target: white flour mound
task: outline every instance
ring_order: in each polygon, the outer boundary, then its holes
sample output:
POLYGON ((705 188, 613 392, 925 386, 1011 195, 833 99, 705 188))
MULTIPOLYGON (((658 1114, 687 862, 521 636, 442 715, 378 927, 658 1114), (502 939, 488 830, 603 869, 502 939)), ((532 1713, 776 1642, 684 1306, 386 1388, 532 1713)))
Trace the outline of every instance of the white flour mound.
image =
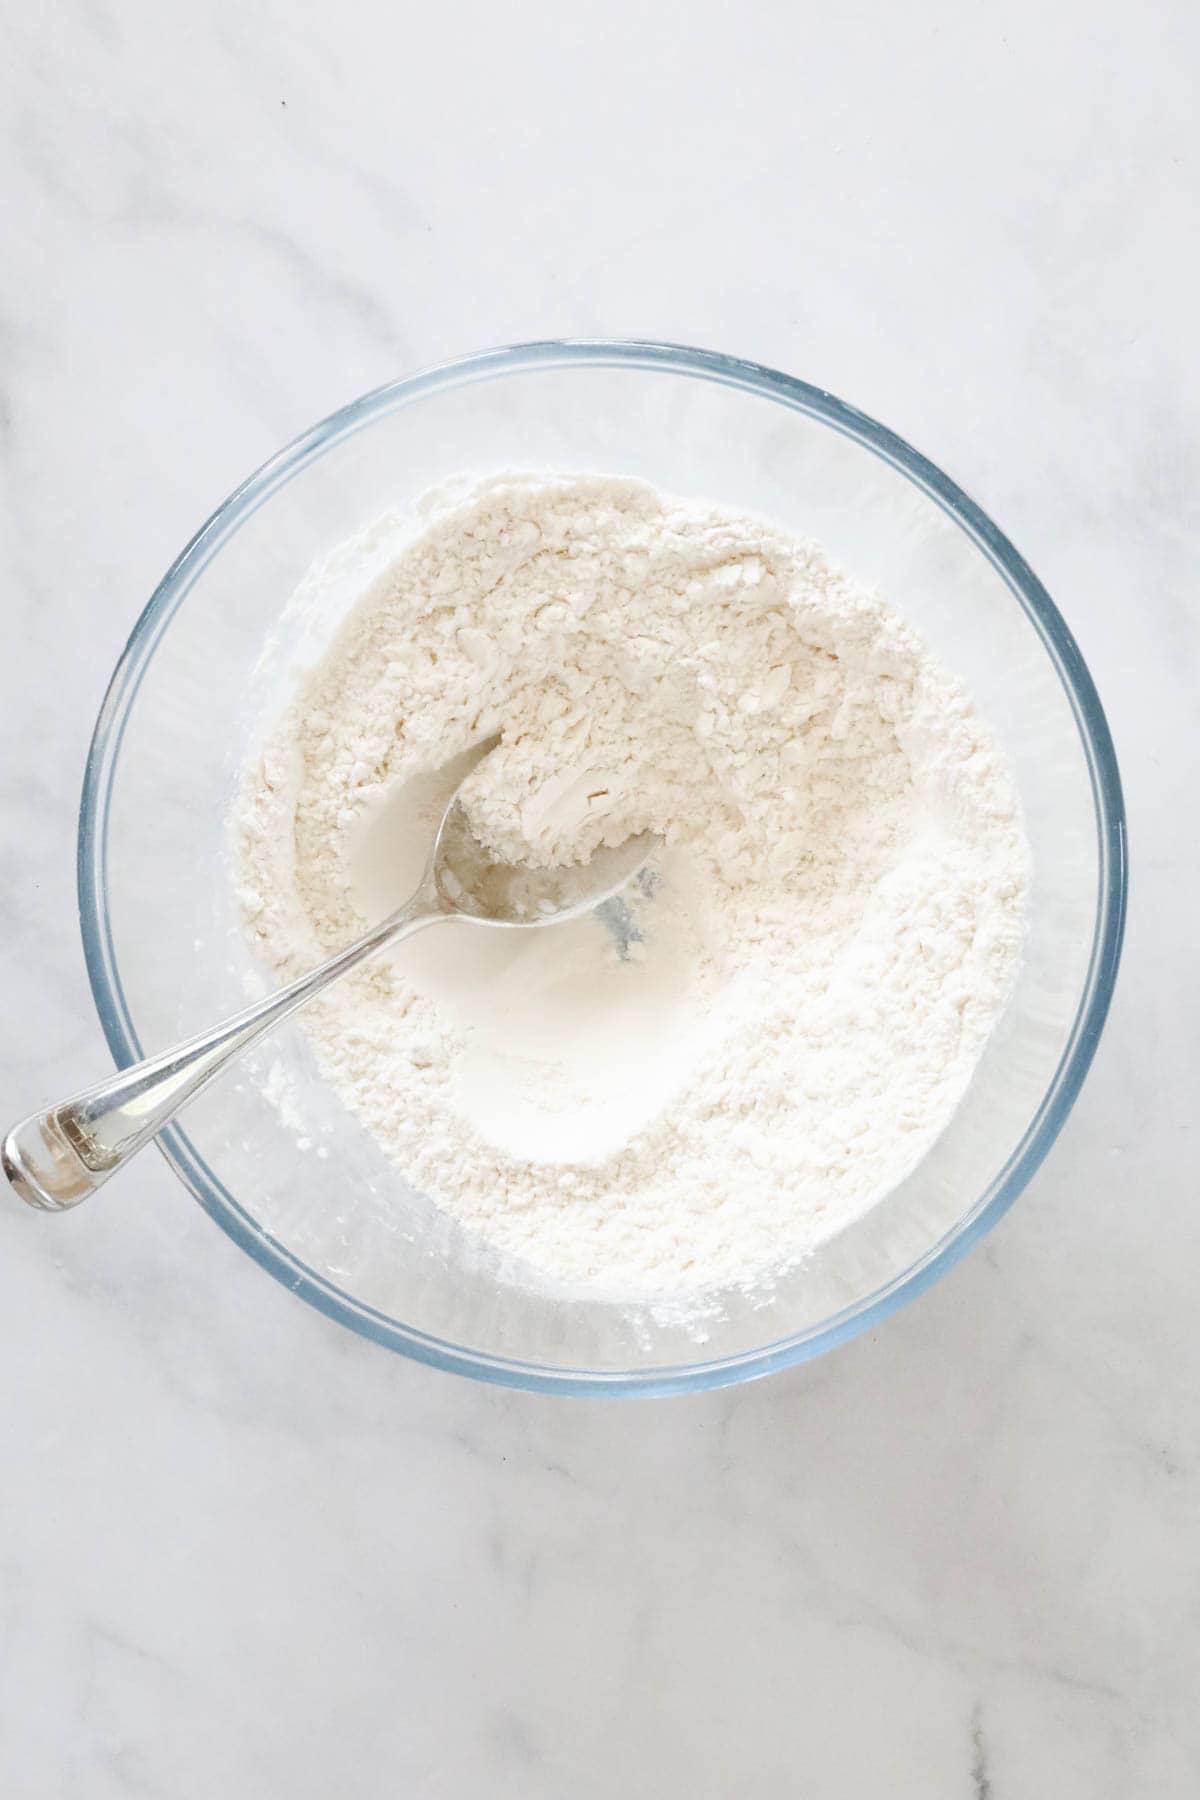
POLYGON ((248 772, 236 821, 244 921, 263 960, 283 980, 346 943, 413 887, 459 755, 496 730, 504 740, 472 777, 472 814, 480 835, 515 860, 568 863, 647 828, 666 844, 650 874, 602 917, 526 934, 439 926, 345 980, 302 1016, 323 1071, 415 1185, 491 1242, 554 1280, 632 1296, 740 1283, 799 1258, 893 1189, 948 1124, 1013 983, 1022 934, 1028 855, 1010 770, 966 694, 897 615, 809 544, 753 519, 622 479, 506 475, 370 539, 376 574, 248 772))

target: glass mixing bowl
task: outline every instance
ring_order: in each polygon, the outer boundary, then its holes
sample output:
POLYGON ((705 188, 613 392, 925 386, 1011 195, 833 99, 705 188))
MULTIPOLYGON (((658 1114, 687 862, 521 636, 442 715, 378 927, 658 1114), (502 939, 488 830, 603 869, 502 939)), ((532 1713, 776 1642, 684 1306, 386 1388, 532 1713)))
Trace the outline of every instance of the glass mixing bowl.
POLYGON ((556 1297, 525 1288, 415 1191, 320 1079, 298 1027, 283 1028, 271 1050, 288 1068, 291 1116, 250 1072, 232 1071, 160 1139, 168 1161, 213 1218, 261 1267, 315 1306, 378 1343, 441 1367, 516 1386, 577 1393, 665 1393, 739 1381, 813 1356, 865 1329, 928 1285, 1001 1217, 1046 1155, 1082 1083, 1107 1012, 1119 956, 1126 891, 1124 820, 1117 764, 1098 697, 1072 637, 1041 584, 1002 534, 944 474, 890 432, 825 392, 757 365, 693 349, 646 343, 549 342, 481 353, 396 382, 346 407, 279 454, 230 496, 182 553, 139 618, 97 720, 85 781, 78 843, 82 929, 92 989, 111 1051, 122 1066, 243 1004, 250 961, 237 922, 226 844, 229 806, 252 732, 304 646, 293 641, 284 606, 312 562, 383 512, 462 472, 547 468, 620 473, 757 513, 824 542, 835 558, 888 596, 968 685, 1005 746, 1019 782, 1035 864, 1028 937, 1019 985, 952 1123, 912 1175, 874 1209, 760 1294, 723 1296, 700 1325, 672 1307, 556 1297))

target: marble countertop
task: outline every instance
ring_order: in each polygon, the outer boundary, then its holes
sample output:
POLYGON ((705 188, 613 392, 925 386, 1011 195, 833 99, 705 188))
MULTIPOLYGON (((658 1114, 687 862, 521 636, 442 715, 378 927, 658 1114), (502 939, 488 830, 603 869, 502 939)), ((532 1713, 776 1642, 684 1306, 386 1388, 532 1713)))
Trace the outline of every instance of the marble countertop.
POLYGON ((95 1204, 57 1220, 1 1205, 0 1792, 14 1800, 324 1800, 341 1794, 536 1800, 614 1796, 933 1800, 1191 1800, 1200 1789, 1200 1206, 1196 1206, 1197 1024, 1198 439, 1196 9, 1185 0, 1021 0, 722 6, 395 5, 73 0, 8 11, 0 30, 0 207, 10 232, 0 280, 0 597, 10 662, 3 712, 3 1097, 12 1115, 108 1066, 84 980, 73 883, 76 802, 88 735, 115 656, 160 572, 203 517, 246 472, 311 421, 396 373, 481 345, 559 334, 651 335, 731 350, 806 376, 888 422, 961 480, 1031 559, 1075 629, 1110 713, 1130 801, 1135 893, 1124 970, 1096 1067, 1049 1163, 987 1243, 915 1305, 828 1359, 743 1389, 663 1403, 583 1403, 490 1390, 404 1362, 344 1333, 261 1276, 152 1156, 95 1204))

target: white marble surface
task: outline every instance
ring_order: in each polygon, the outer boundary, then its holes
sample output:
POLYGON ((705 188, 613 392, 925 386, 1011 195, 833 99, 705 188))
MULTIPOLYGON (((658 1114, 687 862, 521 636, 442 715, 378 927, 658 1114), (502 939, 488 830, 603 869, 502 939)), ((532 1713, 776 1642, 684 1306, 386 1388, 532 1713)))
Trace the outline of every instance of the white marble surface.
POLYGON ((560 333, 650 334, 733 350, 818 380, 893 425, 955 474, 1010 532, 1058 597, 1095 671, 1124 761, 1135 859, 1134 909, 1119 995, 1091 1080, 1049 1164, 983 1249, 888 1326, 816 1365, 740 1390, 671 1403, 585 1404, 491 1391, 402 1362, 338 1330, 256 1272, 151 1157, 99 1202, 57 1221, 1 1205, 0 1792, 9 1800, 318 1800, 345 1795, 903 1800, 1190 1800, 1200 1789, 1200 1331, 1197 1181, 1196 720, 1199 709, 1196 9, 1190 0, 1025 0, 566 6, 127 0, 10 5, 0 22, 2 487, 0 594, 8 668, 3 714, 3 1101, 12 1113, 106 1066, 77 943, 73 872, 76 797, 91 723, 114 657, 157 576, 200 519, 260 459, 334 405, 406 369, 483 344, 560 333))

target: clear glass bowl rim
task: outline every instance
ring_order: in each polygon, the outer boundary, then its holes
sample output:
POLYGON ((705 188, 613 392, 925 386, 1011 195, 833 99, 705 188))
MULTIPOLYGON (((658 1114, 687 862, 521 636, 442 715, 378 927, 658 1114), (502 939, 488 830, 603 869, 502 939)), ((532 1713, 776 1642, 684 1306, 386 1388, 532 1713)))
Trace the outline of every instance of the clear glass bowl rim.
POLYGON ((810 415, 856 441, 903 473, 965 531, 1002 577, 1037 630, 1072 706, 1090 772, 1098 845, 1099 878, 1095 927, 1086 980, 1068 1044, 1034 1118, 997 1177, 944 1237, 893 1281, 815 1327, 729 1358, 615 1371, 558 1368, 498 1358, 417 1331, 359 1302, 310 1269, 264 1230, 217 1178, 178 1125, 164 1132, 158 1142, 170 1165, 211 1217, 268 1273, 330 1317, 380 1344, 433 1366, 522 1389, 590 1396, 658 1395, 703 1390, 764 1375, 819 1355, 878 1323, 946 1271, 1005 1214, 1047 1155, 1087 1075, 1110 1004, 1124 935, 1128 877, 1125 813, 1117 761, 1104 710, 1078 647, 1047 591, 1003 533, 949 477, 889 429, 824 390, 764 366, 718 352, 654 341, 565 339, 525 343, 470 354, 398 379, 352 402, 318 423, 259 468, 220 505, 172 564, 139 617, 114 671, 94 729, 83 784, 78 833, 77 872, 82 938, 91 989, 107 1042, 118 1067, 144 1055, 128 1010, 112 941, 107 884, 109 808, 126 719, 158 644, 194 581, 232 533, 291 478, 347 436, 417 398, 443 389, 550 367, 611 367, 659 371, 741 389, 810 415))

